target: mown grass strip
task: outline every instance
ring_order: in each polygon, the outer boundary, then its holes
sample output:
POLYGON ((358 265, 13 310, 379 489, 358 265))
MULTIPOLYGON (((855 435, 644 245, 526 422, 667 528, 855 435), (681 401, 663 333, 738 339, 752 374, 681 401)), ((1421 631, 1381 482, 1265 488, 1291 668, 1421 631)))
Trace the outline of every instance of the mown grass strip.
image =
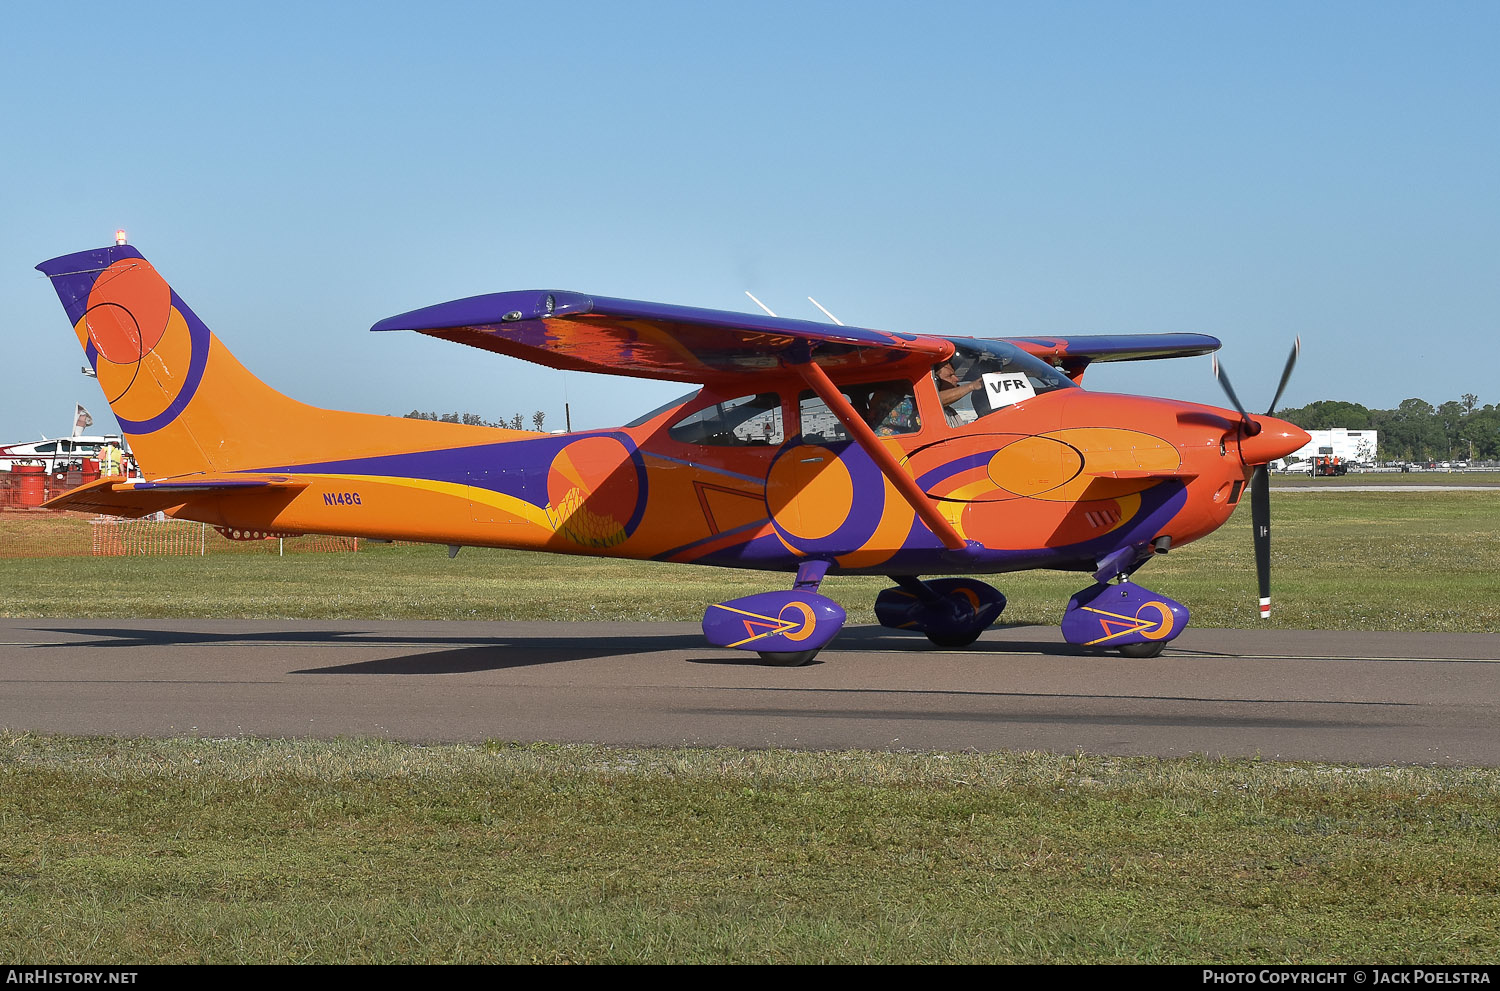
POLYGON ((0 734, 0 899, 0 951, 7 959, 163 962, 1324 962, 1492 962, 1500 948, 1500 771, 1334 767, 1237 761, 1127 759, 1033 754, 829 754, 504 745, 423 748, 368 741, 92 740, 0 734))

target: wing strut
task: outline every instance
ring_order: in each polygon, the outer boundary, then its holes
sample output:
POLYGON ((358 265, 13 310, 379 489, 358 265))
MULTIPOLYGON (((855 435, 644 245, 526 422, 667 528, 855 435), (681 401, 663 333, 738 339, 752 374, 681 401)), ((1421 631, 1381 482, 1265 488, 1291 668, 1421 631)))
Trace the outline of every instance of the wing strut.
POLYGON ((811 360, 789 362, 834 414, 924 522, 947 548, 958 550, 964 549, 968 543, 939 512, 936 506, 910 475, 903 471, 893 455, 879 440, 873 431, 828 377, 821 367, 811 360))

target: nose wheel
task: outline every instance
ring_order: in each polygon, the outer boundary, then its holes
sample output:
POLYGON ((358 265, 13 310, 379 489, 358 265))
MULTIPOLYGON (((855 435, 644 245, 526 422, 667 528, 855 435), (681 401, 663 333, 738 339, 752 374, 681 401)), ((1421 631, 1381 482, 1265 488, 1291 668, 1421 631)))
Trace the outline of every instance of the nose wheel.
POLYGON ((1104 650, 1118 650, 1122 656, 1136 659, 1160 656, 1168 642, 1181 633, 1189 621, 1188 609, 1173 600, 1125 579, 1114 583, 1100 583, 1076 593, 1068 604, 1061 626, 1064 637, 1069 643, 1104 650))
POLYGON ((1126 644, 1116 648, 1123 657, 1135 659, 1153 658, 1161 655, 1165 648, 1166 641, 1145 641, 1137 643, 1126 644))

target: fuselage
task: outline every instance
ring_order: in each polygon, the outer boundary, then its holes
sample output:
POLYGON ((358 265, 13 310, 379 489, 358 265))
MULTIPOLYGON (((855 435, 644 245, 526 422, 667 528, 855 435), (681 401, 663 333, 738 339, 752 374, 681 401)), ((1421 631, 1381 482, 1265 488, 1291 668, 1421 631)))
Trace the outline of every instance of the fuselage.
MULTIPOLYGON (((327 461, 255 466, 258 471, 283 471, 311 484, 301 492, 187 505, 176 515, 263 532, 315 532, 792 571, 809 558, 829 560, 843 573, 924 574, 1001 572, 1033 568, 1087 570, 1121 546, 1147 547, 1164 535, 1177 547, 1213 531, 1234 512, 1250 470, 1240 456, 1240 417, 1227 410, 1160 399, 1092 393, 1068 383, 955 423, 929 374, 909 381, 911 403, 899 428, 879 438, 967 543, 959 551, 944 546, 866 452, 795 376, 765 384, 753 395, 731 395, 709 388, 621 429, 567 434, 504 435, 485 443, 483 428, 462 428, 450 445, 327 461)), ((880 383, 847 382, 839 388, 873 406, 880 383)), ((1298 429, 1269 420, 1266 436, 1298 429)))

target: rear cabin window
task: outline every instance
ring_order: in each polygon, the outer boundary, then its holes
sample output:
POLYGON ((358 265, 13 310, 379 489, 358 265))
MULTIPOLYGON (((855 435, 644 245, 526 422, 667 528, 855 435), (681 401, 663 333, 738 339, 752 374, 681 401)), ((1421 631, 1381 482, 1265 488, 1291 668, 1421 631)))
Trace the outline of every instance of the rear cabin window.
MULTIPOLYGON (((904 380, 856 384, 839 386, 840 391, 878 436, 889 436, 917 432, 922 426, 916 406, 912 383, 904 380)), ((803 439, 815 443, 829 443, 849 440, 849 435, 844 426, 816 393, 808 391, 799 395, 799 415, 803 439)))
POLYGON ((780 445, 784 439, 783 418, 779 394, 773 393, 751 395, 713 404, 685 417, 667 429, 671 438, 683 443, 714 446, 739 446, 780 445))

